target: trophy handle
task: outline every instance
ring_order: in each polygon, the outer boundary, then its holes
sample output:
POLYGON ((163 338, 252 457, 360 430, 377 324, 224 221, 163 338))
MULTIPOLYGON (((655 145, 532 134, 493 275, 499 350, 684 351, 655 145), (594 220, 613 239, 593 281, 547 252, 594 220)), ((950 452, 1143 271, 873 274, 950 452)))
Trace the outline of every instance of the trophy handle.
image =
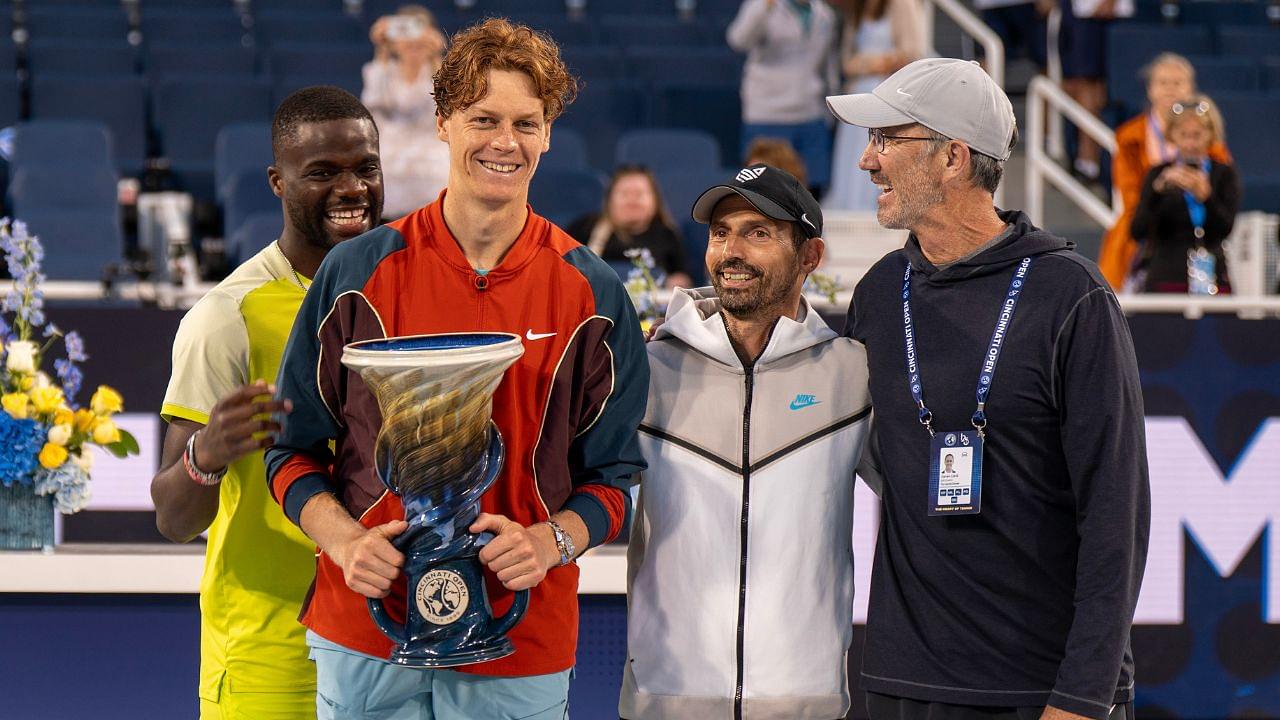
POLYGON ((499 618, 495 618, 489 628, 489 632, 493 635, 505 635, 521 620, 528 608, 529 602, 529 590, 515 591, 513 603, 505 615, 499 618))
MULTIPOLYGON (((369 613, 381 632, 395 643, 403 645, 407 642, 407 632, 405 624, 395 622, 386 609, 382 598, 366 598, 369 613)), ((394 548, 407 555, 411 541, 416 535, 417 526, 410 525, 405 531, 391 541, 394 548)))

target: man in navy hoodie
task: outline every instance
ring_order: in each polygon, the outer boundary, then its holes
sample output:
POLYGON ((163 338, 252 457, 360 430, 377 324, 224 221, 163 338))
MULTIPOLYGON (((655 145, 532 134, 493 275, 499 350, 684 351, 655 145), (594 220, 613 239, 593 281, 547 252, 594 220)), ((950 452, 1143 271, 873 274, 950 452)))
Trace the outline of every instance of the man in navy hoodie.
POLYGON ((1150 508, 1142 400, 1133 347, 1125 317, 1095 265, 1073 252, 1071 244, 1033 226, 1025 213, 995 209, 992 198, 1017 137, 1013 109, 1003 91, 975 63, 935 58, 910 63, 870 93, 827 98, 832 112, 844 122, 868 128, 869 142, 858 163, 882 189, 877 213, 882 226, 910 230, 906 246, 880 260, 857 285, 845 331, 867 347, 883 484, 882 521, 874 564, 862 676, 871 719, 959 718, 1131 720, 1134 672, 1129 635, 1146 559, 1150 508), (947 454, 954 455, 957 474, 940 472, 947 454))

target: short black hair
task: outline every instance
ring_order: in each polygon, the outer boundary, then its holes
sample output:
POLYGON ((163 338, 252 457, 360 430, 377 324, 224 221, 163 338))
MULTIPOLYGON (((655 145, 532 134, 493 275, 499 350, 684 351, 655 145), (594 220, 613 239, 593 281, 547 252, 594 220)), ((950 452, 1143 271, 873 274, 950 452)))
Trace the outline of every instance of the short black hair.
POLYGON ((368 120, 374 127, 376 137, 378 132, 376 122, 366 107, 351 93, 339 87, 328 85, 304 87, 292 93, 283 100, 275 111, 272 124, 272 150, 274 160, 278 163, 284 143, 297 138, 299 128, 302 124, 340 120, 368 120))

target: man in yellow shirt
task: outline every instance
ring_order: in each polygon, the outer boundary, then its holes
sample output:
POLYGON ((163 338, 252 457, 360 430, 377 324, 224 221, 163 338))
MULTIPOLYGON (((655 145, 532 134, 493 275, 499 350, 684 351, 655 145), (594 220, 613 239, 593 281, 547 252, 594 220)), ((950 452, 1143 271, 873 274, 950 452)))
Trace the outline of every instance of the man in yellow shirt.
POLYGON ((311 279, 327 252, 338 243, 379 225, 383 198, 377 127, 367 109, 354 96, 334 86, 304 88, 286 98, 275 113, 272 129, 274 163, 266 172, 274 193, 282 200, 285 222, 282 236, 238 268, 192 308, 182 321, 173 348, 173 370, 161 413, 168 423, 161 466, 151 485, 159 530, 170 540, 184 543, 209 530, 201 590, 200 717, 204 720, 245 717, 263 720, 315 718, 315 674, 297 615, 314 574, 314 546, 268 496, 261 450, 271 443, 290 404, 272 399, 274 389, 263 378, 274 378, 297 312, 311 279))

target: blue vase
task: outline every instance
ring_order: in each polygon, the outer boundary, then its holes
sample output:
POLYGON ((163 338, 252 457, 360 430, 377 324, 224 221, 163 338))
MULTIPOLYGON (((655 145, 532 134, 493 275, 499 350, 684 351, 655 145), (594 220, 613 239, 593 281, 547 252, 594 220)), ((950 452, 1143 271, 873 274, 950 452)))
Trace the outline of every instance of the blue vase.
POLYGON ((8 487, 0 485, 0 550, 39 550, 54 547, 54 513, 53 496, 37 496, 31 487, 23 485, 8 487))

